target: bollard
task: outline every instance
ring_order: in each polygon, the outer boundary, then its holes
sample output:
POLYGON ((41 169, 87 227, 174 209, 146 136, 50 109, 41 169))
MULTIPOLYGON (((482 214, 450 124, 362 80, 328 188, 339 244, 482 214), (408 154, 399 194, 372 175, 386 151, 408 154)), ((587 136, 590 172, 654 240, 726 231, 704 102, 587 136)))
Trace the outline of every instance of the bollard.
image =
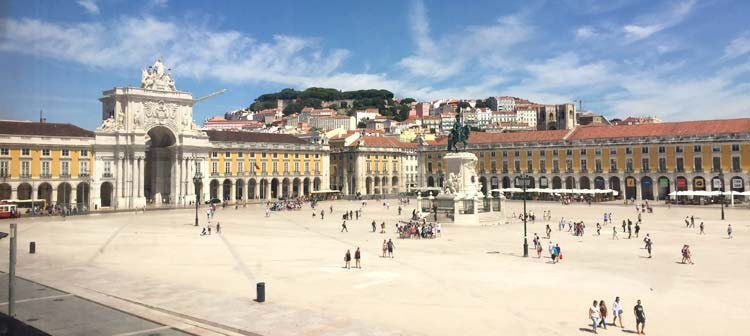
POLYGON ((29 249, 29 253, 31 254, 35 254, 36 246, 35 242, 31 241, 33 242, 30 242, 29 249))
POLYGON ((263 282, 259 282, 256 286, 257 298, 256 299, 257 302, 264 302, 265 300, 265 283, 263 282))

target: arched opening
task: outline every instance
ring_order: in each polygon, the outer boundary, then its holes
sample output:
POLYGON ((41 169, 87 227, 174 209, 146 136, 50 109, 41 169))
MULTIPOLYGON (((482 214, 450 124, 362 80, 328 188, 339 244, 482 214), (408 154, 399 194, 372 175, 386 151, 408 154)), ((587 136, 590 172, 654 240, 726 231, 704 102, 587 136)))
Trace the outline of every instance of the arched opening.
MULTIPOLYGON (((429 176, 427 180, 427 186, 430 187, 435 187, 435 181, 433 176, 429 176)), ((369 177, 368 180, 367 184, 369 187, 369 177)), ((369 195, 369 192, 368 193, 369 195)))
POLYGON ((722 191, 723 187, 723 181, 717 176, 716 176, 711 179, 711 190, 714 191, 722 191))
POLYGON ((89 205, 89 201, 90 187, 89 183, 85 182, 82 182, 77 185, 76 192, 76 198, 77 206, 79 207, 84 206, 88 207, 89 205))
POLYGON ((212 179, 210 183, 210 198, 213 199, 218 199, 219 197, 219 181, 215 179, 212 179))
POLYGON ((305 178, 303 181, 303 191, 304 195, 308 196, 311 194, 310 191, 311 183, 309 178, 305 178))
POLYGON ((66 182, 58 184, 57 191, 57 201, 56 199, 57 204, 61 204, 69 206, 72 201, 72 188, 70 184, 66 182))
POLYGON ((1 183, 0 186, 0 200, 4 200, 11 199, 12 193, 12 189, 10 185, 6 183, 1 183))
POLYGON ((730 183, 731 190, 737 192, 744 192, 745 190, 744 184, 744 180, 741 176, 736 176, 731 178, 730 183))
POLYGON ((622 194, 621 191, 621 182, 619 178, 620 177, 614 176, 609 179, 609 188, 618 192, 618 194, 622 194))
POLYGON ((511 187, 511 182, 509 177, 508 176, 504 176, 502 180, 502 189, 507 189, 511 187))
POLYGON ((590 179, 588 177, 584 176, 582 176, 579 181, 579 188, 585 190, 591 189, 590 183, 590 179))
POLYGON ((37 189, 37 199, 40 200, 45 200, 47 204, 51 204, 52 200, 52 187, 49 183, 45 182, 39 185, 37 189))
POLYGON ((376 177, 374 179, 374 192, 375 194, 379 194, 380 192, 380 178, 376 177))
POLYGON ((281 196, 286 198, 290 196, 290 181, 288 178, 284 178, 282 181, 282 192, 281 196))
POLYGON ((270 193, 271 198, 275 198, 274 199, 279 197, 279 181, 276 177, 271 180, 270 193))
POLYGON ((391 178, 391 184, 392 192, 393 194, 397 194, 401 191, 399 191, 399 186, 398 177, 395 177, 395 176, 391 178))
POLYGON ((112 205, 112 195, 113 187, 111 183, 109 182, 105 182, 101 184, 100 188, 101 206, 104 207, 111 207, 112 205))
POLYGON ((565 188, 568 189, 575 189, 575 178, 571 176, 567 176, 565 180, 565 188))
POLYGON ((629 176, 625 178, 625 195, 626 199, 636 199, 637 189, 637 182, 635 178, 631 176, 629 176))
POLYGON ((600 176, 596 176, 594 180, 594 188, 597 189, 601 190, 606 189, 606 183, 604 178, 600 176))
POLYGON ((231 193, 232 181, 228 179, 225 179, 222 184, 222 201, 227 201, 231 200, 231 193))
POLYGON ((300 188, 301 182, 299 178, 295 178, 292 183, 292 196, 295 197, 299 197, 300 195, 300 188))
POLYGON ((558 176, 554 176, 552 179, 552 189, 562 189, 562 181, 560 177, 558 176))
POLYGON ((245 184, 244 180, 241 179, 237 179, 235 183, 236 192, 235 193, 235 199, 238 200, 243 200, 244 198, 245 184))
POLYGON ((385 177, 381 177, 381 192, 382 194, 386 194, 389 192, 388 179, 385 177))
POLYGON ((496 176, 492 176, 490 179, 490 189, 499 189, 500 185, 500 181, 498 177, 496 176))
POLYGON ((248 182, 248 191, 247 198, 250 199, 254 199, 257 197, 255 197, 257 189, 257 181, 254 179, 250 179, 248 182))
POLYGON ((321 190, 321 179, 316 177, 313 182, 313 187, 315 191, 317 191, 321 190))
POLYGON ((539 178, 539 187, 544 189, 549 188, 549 181, 547 177, 543 176, 539 178))
POLYGON ((665 176, 661 176, 658 180, 658 198, 659 200, 663 200, 668 199, 670 191, 670 182, 669 178, 665 176))
POLYGON ((17 199, 20 200, 28 200, 32 199, 32 186, 28 183, 21 183, 17 188, 17 199))
POLYGON ((444 187, 444 178, 441 174, 438 178, 438 185, 441 189, 442 188, 444 187))
POLYGON ((487 195, 487 181, 486 177, 483 176, 479 178, 479 180, 481 191, 484 195, 487 195))
POLYGON ((683 176, 678 176, 675 180, 675 190, 678 191, 687 191, 688 189, 688 180, 683 176))
POLYGON ((647 176, 645 176, 641 178, 641 199, 646 200, 652 200, 654 199, 653 190, 653 182, 651 178, 647 176))
POLYGON ((703 177, 699 176, 693 179, 693 190, 696 191, 705 191, 706 189, 705 180, 703 177))
POLYGON ((175 155, 170 147, 176 143, 176 138, 173 132, 169 128, 162 126, 157 126, 152 128, 147 132, 148 138, 146 145, 146 156, 144 174, 144 194, 149 199, 158 204, 163 201, 170 202, 174 201, 170 195, 172 184, 173 183, 171 173, 175 155))

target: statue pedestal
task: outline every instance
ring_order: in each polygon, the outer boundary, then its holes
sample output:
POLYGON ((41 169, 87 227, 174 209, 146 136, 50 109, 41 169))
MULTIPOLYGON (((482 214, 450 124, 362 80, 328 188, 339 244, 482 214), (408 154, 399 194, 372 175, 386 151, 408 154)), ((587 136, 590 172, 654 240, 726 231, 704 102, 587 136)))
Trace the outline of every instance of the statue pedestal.
POLYGON ((464 152, 458 153, 449 153, 445 155, 446 170, 447 178, 445 183, 443 192, 436 197, 437 202, 441 210, 449 213, 448 217, 452 219, 453 223, 463 225, 479 225, 479 205, 483 197, 478 184, 478 178, 476 171, 477 158, 475 154, 464 152))

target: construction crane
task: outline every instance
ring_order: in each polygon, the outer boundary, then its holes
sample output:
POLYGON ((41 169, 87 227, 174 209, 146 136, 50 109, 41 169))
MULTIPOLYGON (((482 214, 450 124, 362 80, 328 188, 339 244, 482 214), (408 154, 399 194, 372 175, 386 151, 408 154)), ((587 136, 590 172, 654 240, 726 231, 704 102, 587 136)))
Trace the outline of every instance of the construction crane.
POLYGON ((222 90, 211 93, 195 99, 194 98, 193 103, 197 103, 204 100, 209 99, 222 94, 225 93, 226 89, 222 89, 222 90))

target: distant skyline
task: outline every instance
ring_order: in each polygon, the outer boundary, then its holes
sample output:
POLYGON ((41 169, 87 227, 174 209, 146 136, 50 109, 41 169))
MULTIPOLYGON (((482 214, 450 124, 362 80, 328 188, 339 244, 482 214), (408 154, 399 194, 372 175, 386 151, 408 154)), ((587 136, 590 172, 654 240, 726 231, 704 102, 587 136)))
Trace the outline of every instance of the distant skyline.
POLYGON ((41 108, 50 122, 69 122, 91 130, 100 125, 100 93, 113 87, 139 86, 141 70, 161 57, 174 76, 177 88, 200 96, 225 88, 227 93, 195 105, 195 121, 249 105, 258 95, 286 88, 329 87, 345 90, 374 88, 392 90, 397 96, 428 100, 444 98, 482 99, 489 96, 508 95, 543 103, 583 102, 583 108, 613 118, 631 116, 655 116, 668 121, 743 117, 750 116, 750 2, 737 0, 633 1, 618 0, 500 1, 329 1, 217 2, 150 0, 11 1, 5 5, 7 16, 0 19, 0 119, 37 120, 41 108))

